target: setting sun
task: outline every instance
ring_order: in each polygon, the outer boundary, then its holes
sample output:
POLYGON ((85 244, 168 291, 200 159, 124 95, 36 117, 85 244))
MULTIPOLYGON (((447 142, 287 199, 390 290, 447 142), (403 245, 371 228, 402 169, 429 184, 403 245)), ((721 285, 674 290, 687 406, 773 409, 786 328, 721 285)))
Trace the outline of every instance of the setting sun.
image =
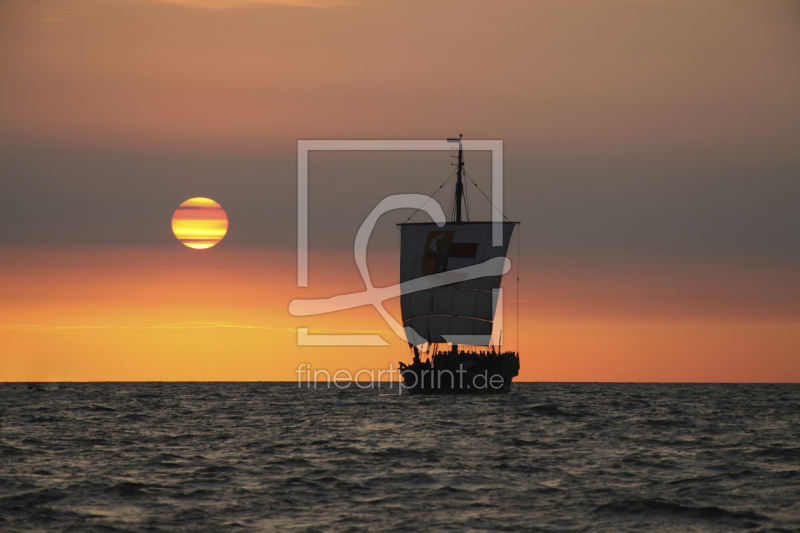
POLYGON ((228 227, 228 219, 226 214, 219 204, 209 198, 197 197, 184 201, 174 213, 172 219, 172 228, 175 235, 184 245, 196 249, 205 249, 214 246, 226 235, 228 227))

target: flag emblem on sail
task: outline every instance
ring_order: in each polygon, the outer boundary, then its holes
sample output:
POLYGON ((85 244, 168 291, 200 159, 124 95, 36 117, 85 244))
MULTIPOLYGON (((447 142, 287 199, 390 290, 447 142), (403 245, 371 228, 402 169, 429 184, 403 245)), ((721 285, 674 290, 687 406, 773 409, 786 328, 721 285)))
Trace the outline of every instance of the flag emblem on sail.
POLYGON ((446 274, 447 285, 408 293, 401 293, 401 309, 404 327, 411 327, 419 337, 431 342, 445 343, 453 336, 468 337, 474 341, 463 344, 486 345, 490 342, 502 272, 488 276, 466 280, 467 274, 455 272, 463 268, 481 264, 497 257, 505 257, 515 224, 510 222, 503 224, 503 246, 492 246, 492 222, 467 222, 463 223, 449 223, 441 228, 434 223, 412 224, 401 224, 401 282, 437 275, 446 274))
POLYGON ((481 233, 481 231, 428 231, 422 262, 423 275, 428 276, 474 265, 481 233))

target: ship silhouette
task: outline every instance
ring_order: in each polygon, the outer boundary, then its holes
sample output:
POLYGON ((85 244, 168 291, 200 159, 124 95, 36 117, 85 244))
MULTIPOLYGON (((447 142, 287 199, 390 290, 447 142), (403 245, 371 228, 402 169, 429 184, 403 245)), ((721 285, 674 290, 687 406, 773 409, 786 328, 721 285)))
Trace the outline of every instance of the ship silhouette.
POLYGON ((407 336, 413 359, 411 364, 400 362, 401 375, 408 394, 487 394, 508 392, 519 370, 519 353, 502 350, 493 344, 492 334, 498 303, 502 274, 468 279, 463 269, 494 259, 506 257, 511 239, 518 222, 502 221, 502 245, 492 246, 492 221, 471 221, 462 219, 462 204, 465 208, 463 145, 460 137, 447 141, 459 144, 454 203, 448 220, 443 227, 431 222, 398 224, 401 237, 400 263, 401 283, 430 276, 452 273, 446 285, 432 284, 431 288, 401 293, 401 311, 404 328, 413 330, 413 334, 407 336))

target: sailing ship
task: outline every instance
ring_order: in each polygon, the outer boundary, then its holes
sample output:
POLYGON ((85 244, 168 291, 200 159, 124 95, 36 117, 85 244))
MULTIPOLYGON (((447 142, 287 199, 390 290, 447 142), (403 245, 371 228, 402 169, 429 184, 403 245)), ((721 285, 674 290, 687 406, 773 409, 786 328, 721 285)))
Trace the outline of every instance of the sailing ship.
POLYGON ((502 222, 502 245, 493 247, 492 234, 493 222, 462 220, 462 204, 466 205, 464 190, 464 168, 462 138, 461 134, 458 139, 447 139, 458 144, 458 157, 454 204, 450 218, 443 227, 431 222, 398 224, 401 237, 401 288, 407 282, 427 277, 447 275, 447 284, 435 284, 423 290, 401 291, 401 314, 413 360, 410 365, 400 362, 400 371, 408 394, 480 394, 509 392, 513 377, 519 372, 519 353, 501 350, 502 332, 495 347, 492 335, 498 303, 503 271, 493 268, 479 277, 469 275, 470 267, 493 264, 500 258, 504 262, 517 222, 502 222))

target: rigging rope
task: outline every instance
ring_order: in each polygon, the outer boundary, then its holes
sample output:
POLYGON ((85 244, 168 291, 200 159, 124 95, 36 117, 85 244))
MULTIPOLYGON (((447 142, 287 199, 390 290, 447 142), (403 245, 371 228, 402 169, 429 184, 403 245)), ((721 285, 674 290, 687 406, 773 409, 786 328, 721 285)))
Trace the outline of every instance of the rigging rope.
POLYGON ((484 192, 471 176, 464 170, 464 174, 471 180, 473 184, 479 191, 496 210, 499 211, 508 222, 512 221, 507 217, 505 215, 492 201, 484 192))
POLYGON ((444 186, 449 180, 453 178, 457 171, 455 169, 444 182, 430 195, 429 194, 429 199, 424 202, 422 206, 412 213, 412 215, 407 218, 404 223, 407 223, 414 216, 438 193, 444 186))

